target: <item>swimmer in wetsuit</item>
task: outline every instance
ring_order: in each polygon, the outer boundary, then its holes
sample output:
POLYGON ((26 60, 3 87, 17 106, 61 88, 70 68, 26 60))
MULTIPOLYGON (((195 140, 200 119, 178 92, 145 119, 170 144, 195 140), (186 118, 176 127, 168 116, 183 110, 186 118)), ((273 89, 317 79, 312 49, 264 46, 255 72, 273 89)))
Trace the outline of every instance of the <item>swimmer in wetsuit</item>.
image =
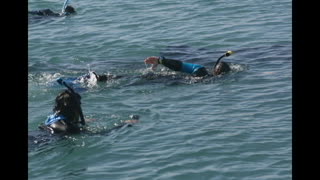
MULTIPOLYGON (((204 66, 198 64, 186 63, 179 60, 169 59, 166 58, 162 56, 158 57, 154 56, 152 56, 147 58, 143 61, 147 64, 152 64, 152 69, 155 70, 158 64, 161 64, 166 67, 172 70, 187 73, 197 77, 202 77, 206 76, 210 74, 204 66)), ((235 52, 229 51, 228 51, 218 59, 213 68, 213 70, 212 74, 215 75, 219 75, 224 74, 230 71, 231 70, 230 66, 226 63, 225 62, 221 62, 222 57, 227 57, 234 53, 235 52)))
POLYGON ((82 112, 81 103, 81 96, 77 93, 70 87, 66 84, 67 83, 62 82, 67 88, 68 86, 68 90, 65 90, 58 95, 55 100, 55 105, 53 109, 53 114, 48 117, 44 124, 39 126, 40 129, 46 130, 53 134, 77 133, 81 132, 81 124, 83 127, 86 123, 82 112))
POLYGON ((34 15, 45 16, 55 16, 53 17, 67 16, 73 14, 77 13, 76 12, 75 10, 72 6, 68 5, 65 9, 64 12, 58 13, 51 11, 53 10, 47 9, 40 10, 34 11, 28 11, 28 14, 34 15))
MULTIPOLYGON (((70 134, 79 133, 86 130, 84 126, 86 125, 86 121, 83 114, 81 106, 81 96, 70 87, 67 83, 60 79, 61 84, 69 89, 63 91, 56 97, 55 101, 55 105, 53 109, 54 113, 49 116, 48 117, 44 124, 39 124, 39 129, 47 131, 53 134, 70 134)), ((125 125, 131 125, 139 122, 139 115, 132 115, 130 120, 121 121, 121 123, 111 129, 106 132, 123 127, 125 125)))

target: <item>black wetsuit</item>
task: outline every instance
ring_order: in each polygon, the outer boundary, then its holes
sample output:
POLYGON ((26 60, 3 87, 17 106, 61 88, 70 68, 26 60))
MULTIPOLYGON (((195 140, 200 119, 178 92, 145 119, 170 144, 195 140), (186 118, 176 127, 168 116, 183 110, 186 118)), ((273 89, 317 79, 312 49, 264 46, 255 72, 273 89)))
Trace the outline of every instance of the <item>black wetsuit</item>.
POLYGON ((204 66, 196 64, 182 62, 182 61, 172 59, 168 59, 162 56, 160 56, 158 63, 163 65, 168 68, 175 71, 179 71, 191 74, 198 77, 202 77, 208 75, 210 75, 209 74, 204 66))

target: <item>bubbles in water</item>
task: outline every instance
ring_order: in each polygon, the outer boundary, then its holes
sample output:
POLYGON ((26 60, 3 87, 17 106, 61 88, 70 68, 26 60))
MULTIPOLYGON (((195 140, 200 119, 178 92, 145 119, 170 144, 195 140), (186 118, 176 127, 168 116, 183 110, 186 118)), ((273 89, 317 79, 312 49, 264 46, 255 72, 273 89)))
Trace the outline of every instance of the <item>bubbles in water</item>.
POLYGON ((239 72, 244 71, 248 69, 248 66, 240 64, 237 64, 231 63, 229 64, 232 71, 235 72, 239 72))

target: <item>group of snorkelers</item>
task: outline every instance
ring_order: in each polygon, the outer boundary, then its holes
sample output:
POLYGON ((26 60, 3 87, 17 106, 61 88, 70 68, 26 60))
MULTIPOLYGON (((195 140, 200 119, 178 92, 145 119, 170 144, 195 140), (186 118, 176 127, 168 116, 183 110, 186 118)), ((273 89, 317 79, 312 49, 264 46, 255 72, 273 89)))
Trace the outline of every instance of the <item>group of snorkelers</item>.
MULTIPOLYGON (((45 123, 39 126, 40 129, 49 131, 52 134, 78 133, 82 131, 84 126, 86 125, 86 121, 83 114, 81 106, 81 97, 68 83, 66 79, 59 78, 57 81, 58 83, 68 88, 58 95, 55 100, 55 105, 53 109, 53 114, 49 116, 45 123)), ((205 67, 202 65, 184 62, 179 60, 174 59, 170 59, 166 57, 162 56, 153 56, 147 57, 144 61, 145 64, 150 64, 152 65, 151 69, 155 71, 159 64, 164 66, 174 71, 176 71, 189 74, 193 76, 198 77, 215 76, 222 75, 231 71, 230 65, 225 62, 221 62, 222 58, 230 56, 234 52, 228 51, 218 58, 211 72, 205 67)), ((61 13, 56 13, 48 9, 41 10, 37 11, 29 11, 29 14, 43 16, 64 16, 73 14, 77 11, 71 6, 67 5, 68 0, 66 0, 63 9, 61 13)), ((97 82, 103 82, 107 81, 111 79, 117 79, 123 77, 121 76, 110 75, 100 74, 100 75, 94 72, 92 72, 82 77, 80 77, 86 79, 94 77, 97 82)), ((139 116, 136 115, 131 117, 131 120, 124 121, 124 123, 129 124, 138 122, 139 116)), ((79 78, 74 78, 70 81, 78 80, 79 78)))

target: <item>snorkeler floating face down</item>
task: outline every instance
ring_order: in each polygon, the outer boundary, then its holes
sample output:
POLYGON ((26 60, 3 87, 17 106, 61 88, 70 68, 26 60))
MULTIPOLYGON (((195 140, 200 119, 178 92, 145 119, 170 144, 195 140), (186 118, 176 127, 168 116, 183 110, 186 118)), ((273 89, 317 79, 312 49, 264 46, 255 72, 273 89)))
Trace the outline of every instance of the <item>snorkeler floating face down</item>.
POLYGON ((220 57, 219 58, 215 64, 213 68, 212 74, 208 73, 208 72, 204 66, 197 64, 183 62, 179 60, 169 59, 162 56, 158 57, 156 56, 152 56, 145 59, 144 62, 147 64, 152 64, 152 69, 155 70, 158 64, 161 64, 166 67, 172 70, 187 73, 197 77, 203 77, 209 75, 220 75, 226 73, 227 73, 231 70, 230 66, 227 63, 223 62, 219 62, 223 59, 221 58, 227 57, 234 53, 233 51, 228 51, 220 57))
POLYGON ((220 62, 222 58, 227 57, 234 53, 233 51, 227 51, 226 53, 219 58, 213 68, 213 75, 218 75, 222 74, 227 73, 230 71, 231 71, 231 70, 230 66, 226 63, 224 62, 220 62))

